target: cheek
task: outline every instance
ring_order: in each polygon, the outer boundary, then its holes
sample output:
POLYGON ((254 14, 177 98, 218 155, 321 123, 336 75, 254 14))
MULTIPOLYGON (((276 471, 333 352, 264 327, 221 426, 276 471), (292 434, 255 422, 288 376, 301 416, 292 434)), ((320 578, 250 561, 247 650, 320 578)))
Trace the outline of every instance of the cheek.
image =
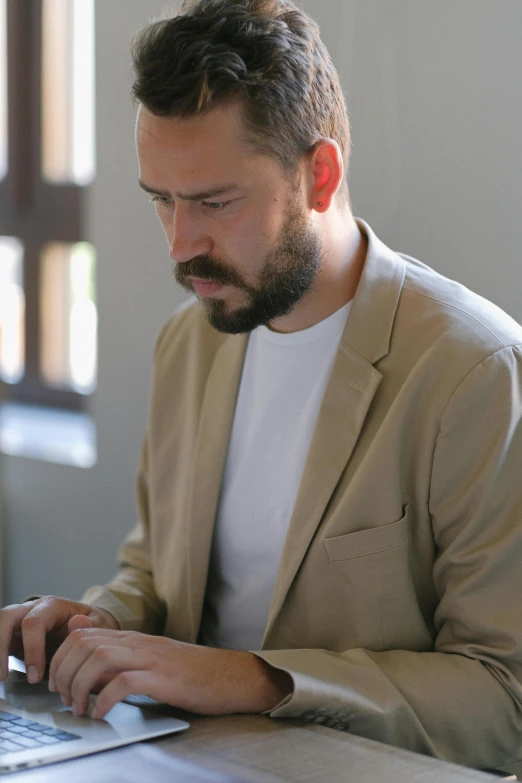
POLYGON ((236 252, 250 264, 260 257, 263 258, 271 250, 277 239, 277 222, 273 217, 261 212, 240 220, 231 222, 227 227, 225 240, 230 248, 235 248, 236 252))
POLYGON ((247 283, 252 284, 256 283, 259 271, 262 266, 268 250, 266 240, 258 225, 253 224, 240 232, 230 234, 221 246, 216 242, 216 256, 227 260, 230 265, 234 267, 247 283))

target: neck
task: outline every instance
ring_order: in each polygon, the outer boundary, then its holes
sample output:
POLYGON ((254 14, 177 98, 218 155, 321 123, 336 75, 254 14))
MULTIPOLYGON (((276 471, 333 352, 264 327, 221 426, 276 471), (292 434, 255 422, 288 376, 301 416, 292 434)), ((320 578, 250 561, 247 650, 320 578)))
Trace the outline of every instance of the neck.
POLYGON ((317 216, 317 230, 321 239, 323 250, 323 257, 320 269, 311 289, 287 315, 273 321, 268 327, 274 331, 285 333, 297 332, 315 325, 331 315, 353 299, 362 273, 367 252, 367 239, 361 232, 349 208, 338 211, 334 205, 327 213, 317 216))

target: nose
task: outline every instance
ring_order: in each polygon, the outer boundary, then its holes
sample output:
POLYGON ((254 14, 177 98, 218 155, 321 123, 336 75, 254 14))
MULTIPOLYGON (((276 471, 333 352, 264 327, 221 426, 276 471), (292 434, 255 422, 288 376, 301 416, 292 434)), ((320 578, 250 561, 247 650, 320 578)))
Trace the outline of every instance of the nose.
POLYGON ((184 204, 177 204, 172 216, 170 224, 167 228, 167 232, 171 259, 177 263, 182 263, 190 260, 199 255, 208 254, 212 248, 212 240, 204 230, 201 222, 192 203, 184 204))

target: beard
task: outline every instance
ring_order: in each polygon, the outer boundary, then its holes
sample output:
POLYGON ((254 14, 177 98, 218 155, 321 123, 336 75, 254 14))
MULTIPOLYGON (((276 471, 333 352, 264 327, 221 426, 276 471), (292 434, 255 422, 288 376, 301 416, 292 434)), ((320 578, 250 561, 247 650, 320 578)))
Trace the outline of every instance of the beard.
POLYGON ((248 285, 237 272, 218 259, 212 259, 207 256, 199 256, 175 267, 175 277, 178 283, 188 290, 194 291, 187 277, 195 277, 233 286, 245 292, 249 299, 247 304, 234 310, 228 309, 226 302, 219 299, 202 299, 209 323, 218 331, 231 334, 247 333, 289 313, 297 303, 311 288, 322 262, 322 247, 318 236, 294 199, 288 209, 288 213, 275 248, 266 256, 257 286, 248 285))

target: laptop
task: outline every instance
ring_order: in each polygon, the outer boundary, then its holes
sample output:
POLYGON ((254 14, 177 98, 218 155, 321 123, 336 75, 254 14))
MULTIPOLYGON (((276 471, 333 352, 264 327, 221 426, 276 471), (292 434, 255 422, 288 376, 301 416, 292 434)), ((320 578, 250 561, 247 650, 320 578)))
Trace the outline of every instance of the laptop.
MULTIPOLYGON (((0 684, 0 774, 28 768, 82 756, 181 731, 190 727, 187 722, 153 710, 123 702, 114 706, 103 720, 94 720, 86 716, 75 718, 70 708, 64 707, 58 694, 49 692, 47 684, 30 685, 27 681, 23 663, 13 658, 9 658, 10 672, 5 682, 0 684)), ((139 696, 133 700, 139 703, 155 703, 139 696)), ((91 696, 91 708, 95 700, 91 696)))

